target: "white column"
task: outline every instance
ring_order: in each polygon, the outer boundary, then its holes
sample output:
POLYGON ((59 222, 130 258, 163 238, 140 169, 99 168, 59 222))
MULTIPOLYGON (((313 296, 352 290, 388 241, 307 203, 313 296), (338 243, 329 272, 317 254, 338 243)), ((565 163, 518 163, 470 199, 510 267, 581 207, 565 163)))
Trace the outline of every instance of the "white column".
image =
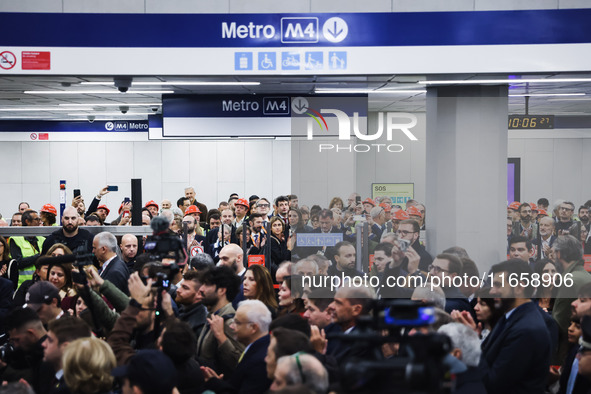
POLYGON ((428 250, 434 256, 450 246, 460 246, 466 249, 481 271, 486 270, 492 265, 506 259, 506 210, 508 122, 508 91, 506 86, 429 87, 427 94, 426 173, 426 193, 428 250))

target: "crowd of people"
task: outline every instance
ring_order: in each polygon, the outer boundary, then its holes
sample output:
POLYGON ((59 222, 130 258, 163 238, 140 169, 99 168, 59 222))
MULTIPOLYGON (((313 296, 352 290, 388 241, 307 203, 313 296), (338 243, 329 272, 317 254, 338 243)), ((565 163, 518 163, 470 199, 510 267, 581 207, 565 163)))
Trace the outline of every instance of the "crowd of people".
MULTIPOLYGON (((426 206, 412 199, 398 206, 389 198, 365 199, 353 192, 346 201, 335 196, 326 206, 301 206, 296 195, 279 196, 271 200, 254 195, 246 199, 234 194, 213 209, 196 200, 196 192, 190 186, 176 203, 148 201, 142 209, 142 223, 155 229, 152 238, 127 234, 117 237, 108 231, 89 231, 81 226, 130 226, 132 203, 126 198, 108 223, 111 210, 100 201, 109 192, 107 187, 101 189, 87 209, 80 195, 62 213, 60 226, 46 236, 0 236, 0 336, 0 393, 205 393, 269 393, 393 392, 393 386, 404 392, 511 393, 591 393, 591 275, 585 270, 583 256, 591 247, 589 236, 591 200, 577 209, 571 201, 557 201, 552 209, 543 197, 535 203, 513 202, 507 207, 507 261, 479 263, 492 267, 484 276, 462 246, 452 245, 434 256, 428 253, 420 232, 426 225, 426 206), (356 380, 356 364, 364 360, 395 368, 392 360, 414 360, 418 347, 432 342, 432 338, 445 338, 442 355, 433 348, 422 355, 436 362, 442 374, 424 372, 424 380, 392 372, 389 381, 375 371, 356 380), (357 264, 356 230, 367 221, 370 268, 364 273, 357 264), (304 233, 335 241, 318 245, 301 242, 304 233), (408 324, 408 304, 428 317, 408 324), (404 309, 406 324, 393 317, 404 309), (388 326, 373 327, 378 315, 388 326), (393 300, 389 307, 379 311, 384 300, 393 300), (338 277, 339 281, 314 280, 338 277), (458 278, 481 278, 457 282, 458 278)), ((60 218, 55 207, 47 203, 38 212, 23 201, 6 226, 56 226, 60 218)))

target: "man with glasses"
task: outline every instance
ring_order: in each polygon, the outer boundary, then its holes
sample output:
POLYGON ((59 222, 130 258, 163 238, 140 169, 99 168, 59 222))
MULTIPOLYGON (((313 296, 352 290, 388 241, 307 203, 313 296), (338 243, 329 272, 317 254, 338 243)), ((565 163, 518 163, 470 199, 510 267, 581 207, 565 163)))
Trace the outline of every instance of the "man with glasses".
MULTIPOLYGON (((235 392, 246 393, 263 393, 268 390, 272 382, 268 379, 265 359, 270 342, 269 327, 271 320, 271 312, 260 300, 247 300, 240 303, 233 321, 230 326, 235 332, 236 340, 245 346, 245 350, 240 357, 235 371, 227 382, 231 385, 235 392)), ((207 382, 206 387, 215 392, 222 392, 226 382, 222 381, 220 377, 212 368, 202 367, 207 382)))
POLYGON ((268 221, 270 208, 270 202, 265 198, 260 198, 255 205, 255 212, 263 215, 265 225, 267 221, 268 221))
MULTIPOLYGON (((401 221, 397 231, 397 233, 399 240, 404 240, 410 244, 408 248, 412 248, 420 257, 418 270, 423 271, 428 271, 428 266, 432 263, 433 259, 432 257, 420 243, 420 226, 418 222, 411 219, 401 221)), ((403 264, 403 268, 408 270, 408 263, 406 260, 403 264)))
POLYGON ((446 298, 445 311, 450 313, 454 310, 463 311, 467 311, 473 314, 471 306, 467 299, 461 292, 459 287, 453 284, 453 279, 458 276, 462 276, 462 262, 457 256, 443 253, 436 256, 429 268, 429 276, 432 282, 435 281, 435 284, 440 284, 446 298))
POLYGON ((572 202, 566 201, 559 205, 558 210, 558 215, 556 225, 556 229, 557 235, 573 235, 577 240, 580 236, 580 230, 581 222, 575 221, 574 222, 573 217, 575 206, 572 202))

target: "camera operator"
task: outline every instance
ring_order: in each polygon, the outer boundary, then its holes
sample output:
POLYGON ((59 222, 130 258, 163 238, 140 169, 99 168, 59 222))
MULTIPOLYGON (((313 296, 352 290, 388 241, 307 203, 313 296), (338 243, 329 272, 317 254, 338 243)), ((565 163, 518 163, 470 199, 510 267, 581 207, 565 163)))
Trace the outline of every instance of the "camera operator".
MULTIPOLYGON (((130 358, 134 356, 137 350, 143 349, 154 348, 157 338, 157 333, 160 327, 156 327, 155 323, 156 311, 155 295, 152 290, 153 279, 148 279, 145 285, 137 272, 130 276, 128 285, 131 297, 129 304, 121 314, 107 339, 116 356, 118 365, 128 364, 130 358)), ((174 314, 172 308, 170 295, 166 292, 162 292, 162 311, 158 311, 159 314, 164 312, 167 319, 174 319, 174 314)), ((160 288, 156 291, 163 291, 160 288)))
POLYGON ((36 392, 39 392, 39 374, 44 352, 42 344, 46 338, 47 333, 39 317, 35 311, 29 308, 17 308, 10 313, 7 319, 7 330, 9 334, 10 343, 2 347, 2 360, 0 360, 0 381, 5 381, 12 382, 20 379, 24 379, 32 385, 36 392))

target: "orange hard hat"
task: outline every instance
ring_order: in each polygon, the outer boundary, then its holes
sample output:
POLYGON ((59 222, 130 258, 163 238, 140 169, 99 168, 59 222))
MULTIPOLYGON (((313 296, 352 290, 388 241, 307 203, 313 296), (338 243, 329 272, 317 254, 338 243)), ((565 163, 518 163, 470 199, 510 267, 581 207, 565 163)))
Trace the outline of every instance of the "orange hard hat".
POLYGON ((371 205, 375 207, 375 203, 371 198, 367 198, 361 203, 365 204, 366 204, 366 203, 371 205))
POLYGON ((159 209, 159 205, 153 200, 151 200, 145 204, 145 208, 149 207, 150 206, 154 206, 158 209, 157 210, 159 209))
POLYGON ((518 210, 521 204, 520 202, 516 201, 515 201, 510 204, 509 204, 508 208, 512 209, 516 211, 518 210))
POLYGON ((233 204, 236 205, 241 205, 246 207, 247 209, 251 207, 250 206, 248 202, 245 198, 240 198, 233 204))
POLYGON ((185 216, 195 213, 200 214, 202 213, 197 206, 193 205, 190 205, 185 211, 185 216))
POLYGON ((383 208, 385 211, 386 212, 390 212, 391 210, 391 206, 385 203, 382 203, 378 205, 383 208))
POLYGON ((406 213, 409 215, 422 217, 423 216, 419 209, 414 206, 411 206, 407 208, 406 213))
POLYGON ((109 215, 110 211, 107 207, 107 206, 103 204, 104 205, 100 205, 97 207, 97 211, 99 209, 105 209, 107 213, 107 217, 109 215))
POLYGON ((408 214, 408 213, 401 209, 398 210, 394 212, 394 219, 399 221, 406 220, 410 219, 410 217, 408 214))
POLYGON ((53 205, 49 204, 45 204, 40 211, 43 212, 52 214, 57 216, 57 211, 55 207, 53 205))
POLYGON ((535 203, 531 203, 529 204, 533 212, 534 211, 538 211, 538 208, 536 204, 535 203))

